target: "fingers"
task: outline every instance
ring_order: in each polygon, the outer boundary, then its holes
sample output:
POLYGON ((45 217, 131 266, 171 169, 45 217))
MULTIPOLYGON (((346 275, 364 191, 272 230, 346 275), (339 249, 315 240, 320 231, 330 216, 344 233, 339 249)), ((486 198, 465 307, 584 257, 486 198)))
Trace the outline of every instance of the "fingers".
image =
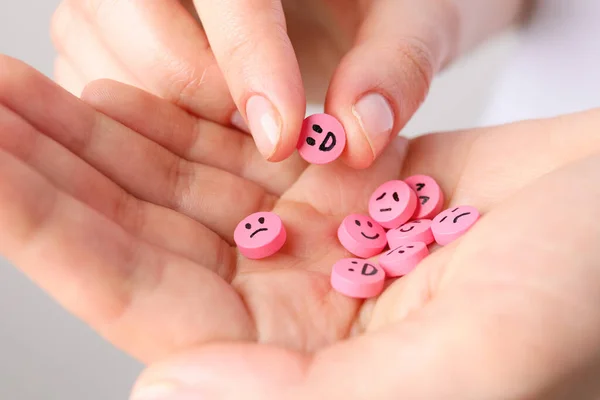
POLYGON ((197 115, 229 126, 236 110, 222 75, 215 61, 203 31, 192 15, 177 1, 172 2, 156 1, 151 2, 91 0, 66 0, 55 18, 54 28, 57 48, 70 55, 71 62, 86 70, 97 71, 90 79, 109 78, 143 88, 197 115), (99 59, 118 66, 98 67, 99 59), (122 79, 124 74, 135 77, 135 81, 122 79), (95 56, 93 51, 99 51, 102 57, 95 56), (81 31, 83 36, 78 39, 81 31))
POLYGON ((222 71, 223 71, 234 100, 245 119, 263 156, 272 161, 280 161, 290 156, 296 147, 302 122, 304 117, 306 102, 299 69, 294 50, 287 35, 284 15, 280 0, 226 0, 217 2, 209 0, 194 0, 212 49, 222 71))
POLYGON ((177 155, 190 161, 216 167, 257 183, 273 194, 280 195, 290 187, 306 167, 306 163, 296 154, 281 163, 269 163, 259 154, 251 137, 231 129, 225 128, 215 123, 194 117, 173 104, 135 88, 110 81, 98 81, 88 85, 81 98, 104 114, 166 148, 177 155), (140 108, 146 112, 140 113, 140 108))
POLYGON ((136 199, 113 182, 56 142, 38 131, 13 112, 0 105, 0 148, 15 157, 26 163, 60 190, 85 204, 117 224, 131 235, 158 247, 190 259, 216 272, 225 279, 232 276, 234 264, 233 254, 230 248, 218 235, 187 217, 172 210, 136 199))
POLYGON ((502 126, 450 133, 446 133, 422 136, 411 141, 401 175, 405 177, 415 174, 426 174, 435 178, 440 184, 451 204, 470 204, 485 212, 489 210, 525 185, 541 176, 575 161, 600 152, 600 138, 596 133, 600 120, 600 109, 597 109, 550 119, 521 122, 502 126))
POLYGON ((521 1, 498 2, 493 6, 483 8, 474 1, 418 1, 377 0, 371 2, 353 48, 343 59, 334 75, 327 96, 326 111, 340 118, 349 137, 345 154, 346 163, 354 167, 363 168, 371 164, 413 115, 425 98, 434 75, 469 43, 480 39, 490 32, 472 28, 481 26, 482 21, 494 20, 488 25, 506 25, 512 20, 521 1))
POLYGON ((57 63, 56 75, 60 80, 69 82, 73 76, 77 76, 83 86, 78 87, 78 91, 74 95, 80 96, 84 86, 93 79, 108 78, 132 85, 143 87, 142 83, 121 63, 97 35, 92 25, 81 11, 81 2, 69 1, 62 2, 53 16, 51 29, 52 39, 59 55, 57 63), (61 67, 66 63, 70 66, 68 71, 61 67))
POLYGON ((189 162, 176 156, 159 145, 141 136, 94 110, 62 90, 41 75, 29 68, 15 67, 12 61, 6 60, 7 68, 12 68, 6 79, 2 79, 3 89, 0 93, 0 101, 25 119, 32 125, 74 153, 136 197, 178 211, 195 219, 227 240, 232 241, 233 231, 238 222, 246 216, 260 209, 270 209, 274 201, 260 186, 218 169, 189 162), (152 180, 152 185, 148 185, 148 179, 152 180))
POLYGON ((145 361, 152 361, 169 353, 196 343, 218 338, 247 339, 252 338, 252 324, 241 300, 229 285, 210 271, 182 258, 168 254, 130 236, 112 222, 56 189, 40 176, 21 162, 0 149, 0 227, 0 253, 58 300, 61 304, 91 325, 119 347, 145 361), (219 313, 214 313, 214 304, 219 304, 219 313))
POLYGON ((430 296, 409 314, 399 315, 389 308, 382 312, 390 317, 385 322, 372 327, 366 334, 337 344, 311 356, 265 345, 217 345, 189 352, 151 367, 140 378, 132 397, 162 388, 165 400, 202 398, 299 399, 491 399, 552 399, 595 398, 600 391, 598 379, 600 348, 600 317, 595 309, 600 297, 600 271, 595 267, 599 252, 600 228, 587 216, 597 208, 600 191, 595 185, 583 200, 577 191, 564 189, 599 181, 600 157, 596 154, 545 176, 522 190, 529 196, 518 195, 488 214, 453 248, 453 257, 428 258, 418 271, 441 267, 445 270, 442 279, 432 282, 427 273, 412 274, 392 285, 383 295, 374 312, 374 320, 386 303, 401 305, 405 290, 412 285, 426 289, 430 296), (573 235, 561 236, 561 246, 548 246, 565 227, 566 220, 573 229, 573 235), (519 230, 514 229, 515 220, 519 222, 519 230), (231 376, 237 383, 231 386, 231 376), (433 266, 441 261, 446 265, 433 266))

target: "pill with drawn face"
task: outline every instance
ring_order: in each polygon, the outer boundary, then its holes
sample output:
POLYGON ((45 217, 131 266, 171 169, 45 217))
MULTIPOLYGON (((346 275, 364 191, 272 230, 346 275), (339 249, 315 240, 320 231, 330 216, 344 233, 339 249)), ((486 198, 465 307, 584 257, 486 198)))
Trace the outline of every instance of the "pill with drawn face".
POLYGON ((389 230, 386 235, 390 248, 396 247, 402 244, 413 242, 422 242, 428 245, 434 242, 434 238, 431 230, 432 220, 422 219, 409 222, 395 229, 389 230))
POLYGON ((338 238, 341 244, 351 253, 359 257, 367 258, 375 255, 379 253, 386 247, 387 243, 386 233, 384 229, 371 218, 367 216, 359 214, 351 214, 344 219, 338 229, 338 238))
POLYGON ((426 245, 421 242, 413 242, 400 245, 389 250, 380 255, 378 259, 379 264, 384 270, 387 277, 398 277, 403 276, 411 272, 423 259, 429 255, 429 251, 426 245))
POLYGON ((337 291, 349 297, 356 298, 367 298, 374 297, 380 294, 384 288, 385 278, 385 274, 382 268, 375 263, 365 260, 353 258, 347 258, 339 261, 334 265, 331 274, 331 285, 337 291))
POLYGON ((304 120, 301 131, 298 144, 298 150, 301 157, 312 164, 326 164, 331 162, 338 158, 342 153, 346 144, 346 134, 342 125, 335 117, 327 114, 316 114, 308 117, 304 120))
POLYGON ((444 196, 441 188, 433 178, 425 175, 414 175, 403 180, 411 187, 411 189, 416 193, 418 200, 416 209, 411 219, 431 219, 441 212, 444 202, 444 196))
POLYGON ((480 217, 478 210, 470 206, 459 206, 457 207, 453 207, 442 212, 433 219, 431 229, 436 242, 441 245, 447 245, 466 233, 478 220, 480 217))
POLYGON ((373 193, 369 201, 369 213, 372 218, 385 228, 390 229, 396 228, 409 220, 414 213, 417 206, 417 198, 415 192, 404 182, 400 180, 393 180, 385 183, 376 189, 373 193))
POLYGON ((241 254, 252 259, 259 259, 271 256, 280 250, 283 246, 287 237, 286 231, 281 219, 275 214, 271 212, 258 212, 247 217, 239 223, 234 232, 234 240, 241 254))

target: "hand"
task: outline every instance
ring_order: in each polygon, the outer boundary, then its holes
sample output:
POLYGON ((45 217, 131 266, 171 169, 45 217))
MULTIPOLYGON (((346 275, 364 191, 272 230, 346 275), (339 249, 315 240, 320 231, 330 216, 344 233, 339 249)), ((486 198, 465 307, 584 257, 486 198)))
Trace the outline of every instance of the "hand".
POLYGON ((400 139, 371 168, 357 172, 340 165, 310 166, 295 158, 279 164, 264 163, 247 136, 191 116, 168 103, 131 88, 112 83, 94 84, 82 96, 100 111, 81 103, 29 68, 4 57, 0 61, 0 251, 62 303, 119 347, 148 363, 203 343, 200 349, 151 368, 140 380, 139 388, 165 380, 191 391, 239 398, 239 392, 259 398, 474 398, 546 398, 583 395, 596 394, 596 363, 600 345, 599 287, 597 214, 600 110, 553 120, 528 122, 509 126, 427 136, 413 140, 406 158, 406 142, 400 139), (363 210, 370 192, 384 180, 414 173, 430 174, 439 181, 451 204, 472 204, 485 214, 480 222, 458 242, 433 253, 409 276, 393 283, 380 298, 361 303, 330 291, 328 272, 334 261, 347 255, 334 238, 336 228, 344 214, 363 210), (238 256, 230 246, 234 224, 252 211, 274 208, 289 229, 289 240, 281 253, 268 260, 250 261, 238 256))
MULTIPOLYGON (((319 334, 318 323, 340 297, 332 291, 321 297, 321 309, 314 308, 312 287, 306 288, 304 298, 272 298, 273 307, 290 306, 280 317, 310 311, 310 317, 300 326, 287 324, 279 327, 290 337, 286 347, 271 344, 271 338, 258 336, 259 344, 223 342, 202 346, 151 366, 141 377, 134 392, 134 400, 251 399, 349 399, 497 399, 507 400, 538 399, 597 399, 600 395, 600 314, 597 306, 600 301, 600 228, 598 223, 600 198, 600 109, 545 121, 532 121, 502 127, 421 137, 412 142, 401 175, 423 171, 439 179, 450 198, 450 205, 473 204, 485 213, 481 221, 460 240, 431 254, 413 273, 392 283, 380 298, 363 303, 358 309, 347 339, 312 350, 298 344, 308 333, 319 334)), ((292 286, 287 286, 290 296, 301 296, 301 291, 291 294, 292 286)), ((328 316, 332 324, 339 313, 328 316)))
POLYGON ((53 38, 60 55, 57 60, 56 77, 61 84, 79 95, 86 84, 99 78, 109 78, 145 89, 178 105, 200 117, 243 128, 248 125, 263 156, 272 161, 280 161, 291 155, 296 146, 307 99, 322 103, 327 86, 325 110, 343 122, 349 139, 344 158, 347 164, 358 169, 369 166, 410 118, 424 99, 433 76, 459 54, 516 19, 532 0, 499 0, 482 3, 478 0, 274 0, 218 0, 142 1, 64 0, 53 20, 53 38))

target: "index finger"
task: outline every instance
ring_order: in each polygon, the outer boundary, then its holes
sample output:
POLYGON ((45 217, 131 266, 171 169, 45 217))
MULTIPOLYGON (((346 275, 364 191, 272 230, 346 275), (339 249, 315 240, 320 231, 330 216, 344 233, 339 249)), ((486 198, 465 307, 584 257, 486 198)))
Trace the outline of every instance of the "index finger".
POLYGON ((306 101, 298 63, 290 40, 287 34, 285 18, 280 0, 195 0, 197 9, 216 59, 224 75, 235 103, 247 122, 256 143, 264 157, 272 161, 279 161, 290 156, 296 147, 306 107, 306 101))

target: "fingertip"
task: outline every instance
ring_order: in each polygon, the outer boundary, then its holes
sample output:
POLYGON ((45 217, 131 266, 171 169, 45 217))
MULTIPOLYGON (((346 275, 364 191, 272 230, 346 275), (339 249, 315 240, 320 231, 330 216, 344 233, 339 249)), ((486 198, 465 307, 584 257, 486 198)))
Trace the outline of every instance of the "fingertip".
POLYGON ((410 119, 426 97, 433 72, 425 67, 429 64, 416 55, 406 55, 420 53, 408 45, 404 45, 408 50, 392 51, 374 41, 357 46, 346 55, 335 72, 327 95, 326 108, 327 112, 339 115, 348 135, 348 147, 344 159, 347 164, 355 168, 368 167, 379 157, 410 119), (373 60, 368 63, 363 60, 373 60))
MULTIPOLYGON (((301 106, 287 107, 290 111, 282 115, 278 108, 265 95, 259 94, 254 94, 246 101, 246 116, 249 130, 255 141, 257 148, 266 160, 273 162, 277 162, 282 161, 292 155, 296 148, 305 111, 305 106, 301 106)), ((299 103, 292 101, 291 104, 299 103)))

